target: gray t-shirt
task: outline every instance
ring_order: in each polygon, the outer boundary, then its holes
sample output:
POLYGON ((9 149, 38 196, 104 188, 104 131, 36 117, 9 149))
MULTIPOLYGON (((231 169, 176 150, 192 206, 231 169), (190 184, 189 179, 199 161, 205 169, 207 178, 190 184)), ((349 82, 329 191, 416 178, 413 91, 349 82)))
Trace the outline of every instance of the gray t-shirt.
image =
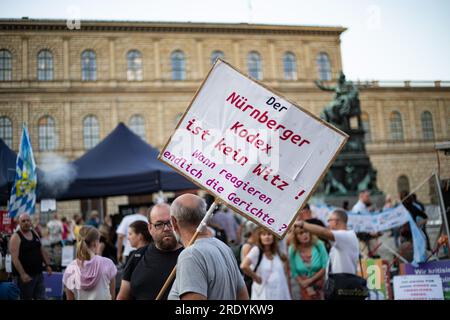
POLYGON ((176 277, 168 298, 170 300, 178 300, 180 296, 191 291, 205 296, 210 300, 236 300, 238 292, 246 286, 244 282, 232 250, 225 244, 216 238, 202 238, 196 240, 193 245, 183 250, 178 258, 177 264, 176 277))

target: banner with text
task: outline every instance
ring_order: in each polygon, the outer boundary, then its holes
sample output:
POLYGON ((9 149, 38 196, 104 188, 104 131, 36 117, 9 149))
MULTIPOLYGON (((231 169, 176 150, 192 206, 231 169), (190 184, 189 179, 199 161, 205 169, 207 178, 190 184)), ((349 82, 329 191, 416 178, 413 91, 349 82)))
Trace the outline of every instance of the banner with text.
POLYGON ((450 260, 442 260, 438 261, 433 261, 419 264, 415 266, 411 264, 400 264, 400 274, 405 275, 439 275, 442 281, 442 284, 444 295, 445 300, 450 300, 450 260))
POLYGON ((394 292, 394 300, 444 300, 442 284, 440 277, 437 275, 406 275, 402 276, 395 276, 393 280, 394 292))
POLYGON ((218 60, 203 83, 187 110, 179 122, 176 130, 159 155, 159 159, 184 175, 217 197, 225 204, 247 218, 268 229, 280 238, 284 236, 304 203, 312 193, 323 175, 346 142, 347 135, 306 111, 284 99, 253 80, 245 76, 225 62, 218 60))
MULTIPOLYGON (((409 222, 410 215, 406 208, 402 205, 398 205, 398 206, 381 211, 373 212, 369 214, 364 214, 349 212, 347 212, 348 216, 348 228, 356 232, 365 232, 369 233, 374 232, 380 232, 399 227, 409 222)), ((327 225, 327 221, 328 215, 336 208, 328 205, 310 205, 311 209, 317 218, 321 220, 327 225)))

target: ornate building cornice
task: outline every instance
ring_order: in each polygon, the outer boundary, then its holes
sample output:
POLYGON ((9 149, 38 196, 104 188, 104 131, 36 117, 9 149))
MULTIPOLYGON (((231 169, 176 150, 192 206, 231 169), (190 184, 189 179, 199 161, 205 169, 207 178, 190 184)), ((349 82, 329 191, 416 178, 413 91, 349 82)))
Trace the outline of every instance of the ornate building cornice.
POLYGON ((338 36, 347 29, 343 27, 303 26, 275 25, 255 24, 240 23, 238 24, 213 23, 150 22, 134 21, 109 21, 81 20, 81 28, 78 30, 70 30, 66 24, 66 20, 17 19, 0 19, 0 31, 64 31, 73 33, 78 32, 142 32, 165 33, 211 33, 234 34, 266 34, 289 35, 319 35, 338 36))

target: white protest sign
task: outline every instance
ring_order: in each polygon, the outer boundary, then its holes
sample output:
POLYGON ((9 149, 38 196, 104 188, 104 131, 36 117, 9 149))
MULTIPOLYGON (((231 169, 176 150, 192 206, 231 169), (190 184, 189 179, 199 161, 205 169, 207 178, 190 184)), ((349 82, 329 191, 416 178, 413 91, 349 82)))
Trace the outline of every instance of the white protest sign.
MULTIPOLYGON (((408 218, 410 214, 403 205, 399 205, 393 208, 389 208, 384 210, 366 214, 362 214, 350 212, 347 212, 348 216, 348 222, 347 224, 348 228, 356 232, 380 232, 399 227, 409 222, 408 218)), ((324 205, 310 205, 311 209, 315 216, 326 224, 328 216, 337 208, 335 207, 324 205)))
POLYGON ((74 256, 75 250, 74 246, 68 245, 69 246, 64 246, 62 249, 62 255, 61 266, 65 267, 69 265, 74 259, 74 256))
POLYGON ((442 281, 439 275, 408 275, 404 276, 394 276, 394 300, 444 300, 443 292, 442 281))
POLYGON ((54 199, 42 199, 40 202, 40 212, 56 211, 56 200, 54 199))
POLYGON ((284 236, 305 202, 310 196, 346 141, 347 135, 320 119, 269 90, 260 84, 242 74, 225 62, 219 59, 213 67, 178 124, 177 128, 159 155, 159 159, 179 172, 245 217, 268 229, 279 238, 284 236))

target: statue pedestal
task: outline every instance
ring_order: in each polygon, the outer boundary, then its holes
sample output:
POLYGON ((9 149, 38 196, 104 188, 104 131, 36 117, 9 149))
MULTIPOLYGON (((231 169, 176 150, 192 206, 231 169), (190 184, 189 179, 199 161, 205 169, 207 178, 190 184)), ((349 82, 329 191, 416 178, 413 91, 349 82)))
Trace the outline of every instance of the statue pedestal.
MULTIPOLYGON (((349 138, 345 146, 332 165, 326 176, 319 192, 328 197, 339 197, 343 196, 347 197, 358 196, 359 192, 365 190, 369 190, 375 194, 380 193, 376 185, 376 172, 372 165, 365 149, 364 140, 364 131, 359 129, 351 129, 347 131, 349 138)), ((343 205, 340 202, 339 206, 343 205)))

